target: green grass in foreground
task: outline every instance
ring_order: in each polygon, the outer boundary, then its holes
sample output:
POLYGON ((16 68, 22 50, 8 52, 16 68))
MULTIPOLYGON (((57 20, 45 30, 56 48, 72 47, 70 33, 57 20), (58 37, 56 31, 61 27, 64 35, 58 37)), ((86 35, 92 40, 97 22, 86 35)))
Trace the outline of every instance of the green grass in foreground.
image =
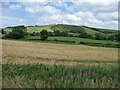
POLYGON ((4 64, 3 67, 3 88, 19 88, 41 88, 83 88, 98 88, 100 87, 105 88, 114 87, 118 87, 118 66, 115 64, 102 64, 90 66, 83 65, 73 66, 54 65, 53 66, 40 64, 27 64, 22 65, 8 64, 4 64))

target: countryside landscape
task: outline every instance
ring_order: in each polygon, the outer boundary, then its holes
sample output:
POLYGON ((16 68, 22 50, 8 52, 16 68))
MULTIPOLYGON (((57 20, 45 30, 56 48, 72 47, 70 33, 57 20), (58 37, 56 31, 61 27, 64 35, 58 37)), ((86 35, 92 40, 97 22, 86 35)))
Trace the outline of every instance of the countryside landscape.
MULTIPOLYGON (((45 25, 35 24, 34 25, 28 24, 16 24, 17 22, 9 24, 4 27, 0 29, 1 34, 2 54, 2 88, 119 88, 119 74, 118 67, 119 69, 118 60, 118 53, 120 46, 119 42, 120 40, 120 32, 114 28, 95 27, 93 26, 79 24, 77 25, 72 24, 72 22, 68 23, 49 23, 45 25)), ((4 10, 6 10, 5 5, 18 5, 23 5, 21 4, 27 5, 23 2, 22 4, 16 3, 11 3, 7 4, 2 2, 4 10)), ((3 21, 3 25, 8 23, 3 21)), ((34 5, 41 5, 41 3, 34 5)), ((13 10, 14 13, 18 11, 13 10)), ((6 15, 4 11, 2 13, 6 15)))

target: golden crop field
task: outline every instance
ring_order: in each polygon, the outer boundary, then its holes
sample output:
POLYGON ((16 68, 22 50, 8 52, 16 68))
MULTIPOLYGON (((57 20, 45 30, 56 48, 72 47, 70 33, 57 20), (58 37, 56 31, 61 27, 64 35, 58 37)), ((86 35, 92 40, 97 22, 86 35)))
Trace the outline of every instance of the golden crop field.
POLYGON ((93 62, 117 62, 118 58, 118 49, 116 48, 109 48, 99 47, 83 46, 77 45, 59 44, 50 43, 34 42, 18 41, 12 40, 3 40, 2 43, 2 50, 3 48, 2 57, 3 58, 2 61, 4 63, 8 63, 21 64, 36 63, 51 64, 49 65, 58 64, 64 64, 73 65, 86 63, 93 62))

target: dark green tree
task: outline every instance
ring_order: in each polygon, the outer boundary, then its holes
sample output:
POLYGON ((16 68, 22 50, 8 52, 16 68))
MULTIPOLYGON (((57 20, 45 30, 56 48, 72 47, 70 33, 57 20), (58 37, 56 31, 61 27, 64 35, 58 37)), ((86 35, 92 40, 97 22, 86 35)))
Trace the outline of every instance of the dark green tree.
POLYGON ((20 39, 25 38, 25 36, 27 33, 27 28, 24 26, 15 26, 14 28, 13 26, 12 32, 9 32, 8 35, 7 33, 5 37, 15 39, 20 39))
POLYGON ((48 32, 48 36, 54 36, 54 33, 52 32, 48 32))
POLYGON ((112 41, 115 40, 115 35, 109 35, 107 39, 112 41))
POLYGON ((54 30, 54 35, 57 36, 61 36, 61 32, 58 30, 54 30))
POLYGON ((1 29, 1 34, 5 34, 4 29, 1 29))
POLYGON ((115 34, 115 40, 120 42, 120 32, 119 30, 117 34, 115 34))
POLYGON ((95 33, 95 39, 98 40, 106 40, 106 36, 100 33, 95 33))
POLYGON ((79 36, 79 37, 84 38, 91 38, 93 37, 89 34, 85 32, 82 32, 79 36))
POLYGON ((46 40, 48 37, 48 31, 44 29, 44 31, 43 29, 40 33, 41 40, 46 40))
POLYGON ((62 31, 61 34, 61 36, 68 36, 68 32, 66 31, 62 31))

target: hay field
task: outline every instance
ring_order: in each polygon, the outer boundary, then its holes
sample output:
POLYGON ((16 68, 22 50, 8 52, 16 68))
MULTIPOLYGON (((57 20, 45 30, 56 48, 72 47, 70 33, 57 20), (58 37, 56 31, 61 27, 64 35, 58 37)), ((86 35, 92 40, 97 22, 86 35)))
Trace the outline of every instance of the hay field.
POLYGON ((118 49, 116 48, 109 48, 99 47, 83 46, 77 45, 59 44, 48 43, 34 42, 18 41, 10 40, 3 40, 2 43, 3 54, 2 57, 3 58, 2 61, 5 65, 7 63, 22 64, 37 63, 42 64, 40 63, 47 64, 51 64, 49 65, 58 64, 64 64, 73 65, 87 63, 85 64, 92 62, 92 63, 97 62, 105 62, 103 63, 117 62, 118 58, 118 49))

